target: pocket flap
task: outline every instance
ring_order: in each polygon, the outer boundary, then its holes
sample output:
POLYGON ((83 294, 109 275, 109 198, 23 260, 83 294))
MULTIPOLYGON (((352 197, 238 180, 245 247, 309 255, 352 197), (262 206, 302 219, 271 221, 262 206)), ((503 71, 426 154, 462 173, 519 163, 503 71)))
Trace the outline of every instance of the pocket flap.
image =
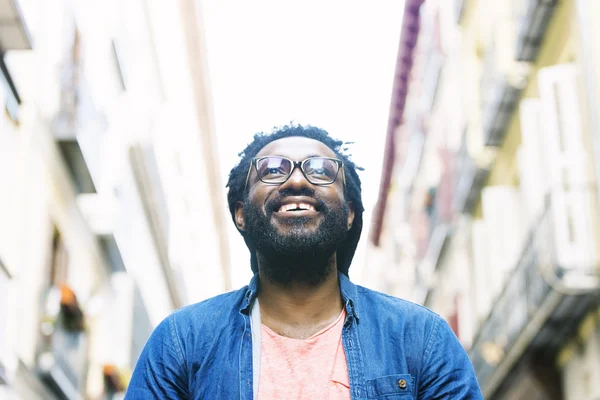
POLYGON ((409 395, 413 395, 414 379, 410 374, 398 374, 396 375, 391 375, 382 377, 367 381, 367 392, 369 398, 377 398, 382 396, 395 395, 400 395, 404 394, 409 395))

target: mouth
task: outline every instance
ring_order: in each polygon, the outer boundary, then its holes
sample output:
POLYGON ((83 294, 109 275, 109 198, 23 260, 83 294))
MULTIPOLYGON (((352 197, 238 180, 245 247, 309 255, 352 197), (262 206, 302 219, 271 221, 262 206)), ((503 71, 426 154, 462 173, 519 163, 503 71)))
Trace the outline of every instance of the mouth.
POLYGON ((311 198, 303 197, 305 198, 295 198, 287 197, 273 208, 274 215, 278 217, 309 217, 318 215, 320 210, 317 201, 311 198))
POLYGON ((304 203, 290 203, 288 204, 282 204, 278 210, 276 212, 280 213, 283 212, 292 212, 292 213, 296 212, 309 211, 316 212, 316 210, 314 206, 310 204, 304 203))

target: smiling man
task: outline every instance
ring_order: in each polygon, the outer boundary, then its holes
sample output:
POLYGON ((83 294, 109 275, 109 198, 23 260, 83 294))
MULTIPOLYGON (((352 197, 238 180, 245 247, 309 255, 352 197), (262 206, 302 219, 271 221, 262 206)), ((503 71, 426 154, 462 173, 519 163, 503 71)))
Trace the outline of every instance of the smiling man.
POLYGON ((356 166, 343 151, 341 144, 319 128, 294 125, 276 129, 270 134, 258 134, 242 153, 240 162, 230 172, 228 199, 231 214, 250 251, 250 262, 254 277, 247 287, 178 310, 163 321, 153 333, 140 357, 129 386, 127 399, 418 399, 483 399, 466 353, 444 320, 426 308, 355 285, 348 278, 350 266, 362 229, 361 185, 356 166))

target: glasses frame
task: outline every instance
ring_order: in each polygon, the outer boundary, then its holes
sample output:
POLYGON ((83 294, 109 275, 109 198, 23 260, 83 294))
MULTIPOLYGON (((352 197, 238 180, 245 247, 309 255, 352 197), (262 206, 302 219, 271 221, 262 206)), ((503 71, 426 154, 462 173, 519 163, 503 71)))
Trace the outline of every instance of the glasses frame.
POLYGON ((342 175, 343 185, 345 189, 346 184, 344 168, 344 162, 341 160, 336 158, 315 156, 307 158, 301 161, 295 161, 289 158, 281 156, 264 156, 260 157, 253 157, 251 160, 246 179, 244 190, 247 188, 253 165, 259 179, 263 184, 274 185, 281 185, 288 181, 295 169, 299 167, 305 179, 314 186, 325 186, 334 184, 337 180, 340 170, 342 170, 342 175), (257 166, 258 161, 271 157, 275 157, 287 160, 292 164, 292 169, 286 178, 281 182, 266 182, 259 176, 257 166), (304 168, 305 163, 315 158, 320 159, 325 159, 335 161, 338 165, 338 169, 332 182, 324 183, 313 183, 306 174, 304 168))

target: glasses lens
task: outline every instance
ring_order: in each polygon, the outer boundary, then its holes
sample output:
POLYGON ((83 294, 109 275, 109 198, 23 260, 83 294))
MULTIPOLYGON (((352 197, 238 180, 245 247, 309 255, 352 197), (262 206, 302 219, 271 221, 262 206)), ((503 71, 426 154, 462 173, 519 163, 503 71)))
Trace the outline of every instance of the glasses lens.
POLYGON ((332 183, 335 179, 337 175, 339 167, 338 163, 334 160, 316 157, 308 159, 304 164, 303 168, 305 173, 311 182, 318 184, 327 183, 332 183))
POLYGON ((262 181, 270 183, 277 183, 285 181, 290 173, 292 166, 291 162, 284 158, 273 156, 269 156, 257 160, 256 167, 259 177, 262 181))

